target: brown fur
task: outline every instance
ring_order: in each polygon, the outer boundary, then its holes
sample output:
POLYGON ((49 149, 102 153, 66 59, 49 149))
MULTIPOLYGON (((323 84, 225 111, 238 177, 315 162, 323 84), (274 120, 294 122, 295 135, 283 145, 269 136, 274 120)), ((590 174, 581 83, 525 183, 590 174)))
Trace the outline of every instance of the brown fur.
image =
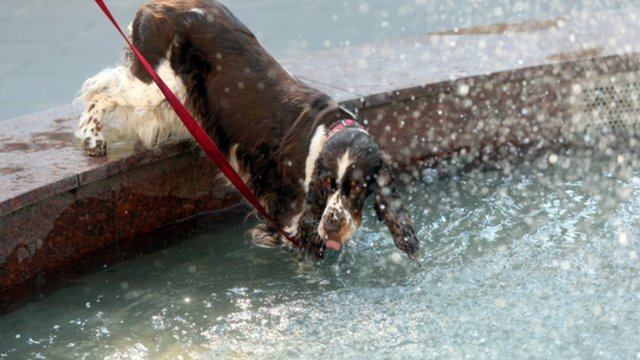
MULTIPOLYGON (((351 117, 327 95, 308 86, 291 75, 261 46, 255 36, 225 6, 214 0, 155 0, 141 6, 133 21, 131 38, 134 44, 155 68, 166 59, 187 88, 186 105, 208 134, 226 156, 234 155, 238 161, 237 168, 247 174, 247 184, 281 227, 295 226, 304 247, 321 257, 325 241, 319 237, 317 227, 327 200, 327 190, 322 188, 320 180, 340 153, 349 152, 358 155, 353 168, 357 168, 367 189, 356 196, 349 196, 349 188, 344 188, 349 203, 345 206, 359 226, 365 198, 376 189, 378 173, 384 168, 377 145, 369 135, 360 131, 353 140, 343 136, 350 132, 336 136, 323 147, 315 168, 308 193, 304 185, 306 161, 312 137, 321 124, 328 130, 336 121, 351 117), (301 216, 298 224, 290 224, 297 216, 301 216)), ((388 206, 385 196, 376 196, 377 201, 387 207, 390 211, 379 211, 392 232, 397 246, 411 256, 417 254, 417 242, 408 215, 402 206, 388 206)), ((276 244, 282 241, 271 225, 263 224, 252 230, 252 236, 261 244, 276 244)), ((134 76, 146 83, 151 83, 151 79, 134 55, 128 54, 129 69, 134 76)), ((89 148, 88 154, 98 156, 106 153, 106 142, 101 142, 95 151, 89 148)), ((394 186, 391 196, 398 197, 394 186)))

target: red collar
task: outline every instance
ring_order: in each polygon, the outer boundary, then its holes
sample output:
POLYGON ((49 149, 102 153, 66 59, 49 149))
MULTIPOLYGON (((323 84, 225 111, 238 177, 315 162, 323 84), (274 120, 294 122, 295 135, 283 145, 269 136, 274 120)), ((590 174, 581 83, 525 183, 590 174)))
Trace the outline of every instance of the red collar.
POLYGON ((329 131, 327 139, 330 138, 336 133, 346 128, 349 128, 356 129, 367 134, 368 134, 364 127, 354 120, 352 119, 342 119, 333 124, 329 131))

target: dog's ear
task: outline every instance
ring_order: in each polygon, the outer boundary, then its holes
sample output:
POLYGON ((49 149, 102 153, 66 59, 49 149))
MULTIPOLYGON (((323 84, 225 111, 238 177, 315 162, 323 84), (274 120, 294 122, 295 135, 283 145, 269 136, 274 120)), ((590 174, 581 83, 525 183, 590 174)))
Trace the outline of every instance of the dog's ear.
POLYGON ((377 175, 377 186, 375 194, 375 210, 380 221, 384 221, 391 233, 396 247, 403 251, 412 259, 417 260, 419 245, 413 227, 410 215, 404 206, 400 197, 397 191, 397 186, 388 162, 383 160, 382 165, 377 175))
POLYGON ((308 191, 304 206, 304 210, 299 220, 298 229, 298 234, 302 247, 321 260, 324 256, 324 240, 320 238, 317 232, 317 228, 321 218, 324 205, 326 202, 326 194, 323 193, 323 187, 313 180, 309 185, 308 191))

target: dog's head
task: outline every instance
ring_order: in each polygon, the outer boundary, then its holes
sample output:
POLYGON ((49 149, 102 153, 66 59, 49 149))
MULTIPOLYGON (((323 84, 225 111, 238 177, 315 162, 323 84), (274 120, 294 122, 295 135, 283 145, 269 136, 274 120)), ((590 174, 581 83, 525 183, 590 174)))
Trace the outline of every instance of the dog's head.
POLYGON ((324 242, 325 246, 338 251, 355 233, 361 225, 365 200, 370 194, 375 194, 375 208, 380 220, 384 221, 391 231, 396 246, 413 258, 417 255, 418 243, 410 218, 397 192, 391 171, 378 146, 371 136, 359 126, 351 125, 332 130, 316 162, 313 179, 310 185, 313 193, 317 197, 316 202, 323 210, 317 226, 317 233, 324 242))

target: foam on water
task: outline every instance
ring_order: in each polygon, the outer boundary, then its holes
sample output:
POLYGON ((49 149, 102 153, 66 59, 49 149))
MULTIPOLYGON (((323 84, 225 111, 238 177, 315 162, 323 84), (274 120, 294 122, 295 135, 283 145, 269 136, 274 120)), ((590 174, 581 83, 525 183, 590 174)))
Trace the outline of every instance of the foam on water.
POLYGON ((357 238, 341 252, 320 263, 299 260, 285 251, 263 249, 251 246, 241 235, 250 224, 233 223, 221 230, 203 220, 198 227, 178 235, 187 239, 165 250, 102 270, 48 296, 0 318, 0 358, 103 358, 107 359, 244 358, 405 358, 601 357, 632 358, 640 356, 640 259, 640 184, 639 157, 628 154, 553 156, 514 166, 506 163, 497 171, 477 171, 444 178, 430 175, 428 183, 407 189, 406 195, 425 254, 421 268, 396 251, 385 229, 368 216, 357 238))

